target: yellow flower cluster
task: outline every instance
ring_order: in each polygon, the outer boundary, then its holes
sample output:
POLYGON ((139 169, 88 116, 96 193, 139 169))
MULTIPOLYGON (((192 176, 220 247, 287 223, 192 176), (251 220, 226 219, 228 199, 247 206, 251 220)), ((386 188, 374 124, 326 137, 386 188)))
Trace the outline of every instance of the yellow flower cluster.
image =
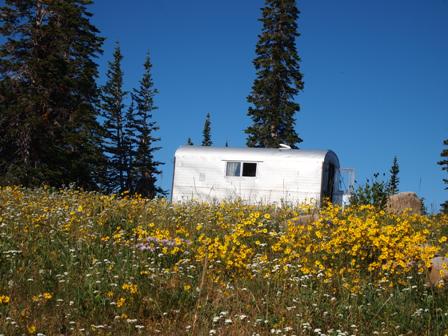
POLYGON ((342 211, 339 207, 331 205, 321 211, 320 218, 311 224, 303 225, 292 220, 288 221, 287 229, 272 247, 273 252, 280 253, 280 259, 283 264, 300 264, 304 273, 324 274, 327 278, 331 278, 336 274, 344 278, 368 274, 374 277, 382 278, 389 276, 407 274, 417 267, 421 273, 429 266, 430 260, 440 248, 430 244, 430 230, 431 222, 424 216, 403 214, 399 216, 380 211, 370 206, 353 207, 342 211), (418 229, 422 225, 427 227, 418 229))
MULTIPOLYGON (((216 225, 220 230, 201 232, 195 241, 194 252, 197 261, 202 262, 206 259, 214 266, 214 278, 219 280, 221 272, 229 275, 229 270, 234 271, 234 276, 243 276, 253 277, 252 266, 256 258, 260 258, 259 252, 266 249, 267 242, 279 234, 275 230, 274 225, 270 220, 270 214, 263 214, 257 210, 253 211, 241 211, 236 214, 238 222, 230 226, 221 212, 217 212, 217 221, 216 225)), ((226 206, 229 206, 224 203, 219 207, 227 212, 226 206)))
POLYGON ((44 293, 37 295, 32 296, 32 300, 33 302, 48 301, 52 299, 53 297, 53 295, 52 294, 48 292, 44 292, 44 293))
POLYGON ((0 295, 0 304, 8 304, 10 301, 10 297, 6 295, 0 295))
POLYGON ((124 306, 126 301, 126 299, 122 297, 121 297, 117 300, 116 305, 119 309, 120 308, 124 306))
POLYGON ((30 324, 27 328, 27 330, 30 335, 34 335, 36 333, 37 329, 35 325, 33 323, 31 326, 30 324))
POLYGON ((138 291, 138 286, 135 284, 130 283, 126 283, 122 285, 122 289, 126 291, 127 291, 132 294, 136 294, 138 291))

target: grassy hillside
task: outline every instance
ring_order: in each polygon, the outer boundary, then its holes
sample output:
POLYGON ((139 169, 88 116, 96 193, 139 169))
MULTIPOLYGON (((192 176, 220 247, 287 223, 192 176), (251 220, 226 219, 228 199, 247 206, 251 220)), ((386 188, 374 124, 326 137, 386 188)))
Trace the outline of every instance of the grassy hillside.
POLYGON ((336 207, 324 208, 312 224, 303 223, 299 218, 313 211, 310 207, 255 207, 239 203, 174 205, 162 200, 151 201, 135 198, 107 196, 73 190, 27 189, 8 187, 0 189, 0 334, 73 335, 269 335, 444 335, 448 326, 448 296, 441 283, 436 289, 424 286, 429 261, 436 253, 443 254, 448 228, 448 216, 430 217, 415 215, 391 215, 366 206, 343 211, 336 207))

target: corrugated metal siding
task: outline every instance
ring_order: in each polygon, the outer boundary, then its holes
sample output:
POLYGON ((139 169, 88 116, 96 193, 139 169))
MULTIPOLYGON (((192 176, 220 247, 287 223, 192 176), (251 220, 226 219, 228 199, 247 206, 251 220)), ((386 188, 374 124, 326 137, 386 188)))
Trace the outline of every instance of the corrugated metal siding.
POLYGON ((241 198, 251 203, 301 202, 312 201, 320 202, 322 186, 322 166, 326 157, 330 152, 333 160, 338 158, 333 152, 325 151, 287 150, 244 148, 224 148, 187 146, 179 149, 175 156, 175 171, 173 185, 173 202, 195 199, 205 201, 241 198), (226 176, 226 161, 257 162, 257 177, 232 177, 226 176))

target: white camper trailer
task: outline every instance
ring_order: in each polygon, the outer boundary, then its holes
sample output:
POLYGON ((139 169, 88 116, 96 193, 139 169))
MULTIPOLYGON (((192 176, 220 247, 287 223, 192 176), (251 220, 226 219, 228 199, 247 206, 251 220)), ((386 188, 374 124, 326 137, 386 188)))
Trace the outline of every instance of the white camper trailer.
POLYGON ((286 146, 278 149, 256 148, 223 148, 200 146, 183 146, 175 152, 174 172, 172 190, 172 202, 180 202, 192 200, 212 202, 224 200, 241 199, 251 204, 268 203, 295 203, 312 202, 320 205, 324 198, 329 198, 335 203, 341 204, 342 198, 342 193, 339 189, 339 161, 335 153, 331 151, 299 150, 291 149, 286 146))

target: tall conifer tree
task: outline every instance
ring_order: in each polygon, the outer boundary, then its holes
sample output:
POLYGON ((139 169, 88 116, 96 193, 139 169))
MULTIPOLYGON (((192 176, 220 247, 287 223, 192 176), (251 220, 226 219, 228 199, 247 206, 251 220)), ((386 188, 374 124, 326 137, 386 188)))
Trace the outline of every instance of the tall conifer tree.
MULTIPOLYGON (((442 167, 442 170, 448 173, 448 148, 446 148, 442 150, 441 154, 442 160, 437 163, 442 167)), ((448 200, 441 204, 441 211, 448 214, 448 200)), ((446 184, 445 190, 448 190, 448 178, 444 178, 443 180, 444 184, 446 184)), ((446 146, 448 146, 448 139, 447 139, 442 143, 446 146)))
POLYGON ((204 124, 203 131, 203 135, 202 146, 210 146, 212 145, 211 134, 211 120, 210 113, 207 113, 206 118, 204 124))
POLYGON ((137 107, 136 117, 133 126, 137 134, 137 146, 134 163, 135 179, 135 191, 140 194, 146 197, 152 198, 156 196, 166 194, 161 188, 157 186, 157 176, 161 174, 159 167, 164 163, 155 160, 154 153, 162 147, 154 146, 154 143, 161 140, 153 134, 160 129, 153 119, 153 113, 157 108, 154 103, 154 96, 159 92, 154 87, 151 73, 152 65, 148 54, 144 63, 144 73, 142 78, 139 83, 139 88, 134 90, 132 95, 137 107))
POLYGON ((104 119, 104 148, 107 159, 107 191, 112 192, 120 192, 125 190, 126 186, 126 143, 124 131, 125 122, 124 115, 124 99, 127 93, 123 89, 123 72, 121 68, 121 62, 123 57, 119 46, 117 42, 113 55, 113 60, 109 63, 109 67, 106 74, 107 80, 101 91, 101 103, 102 115, 104 119))
POLYGON ((126 177, 126 188, 130 193, 134 192, 136 185, 136 173, 134 167, 134 163, 136 154, 137 142, 137 133, 135 128, 136 112, 134 101, 131 97, 131 103, 126 113, 126 118, 124 132, 125 157, 126 177))
POLYGON ((395 156, 393 160, 393 163, 390 169, 390 178, 388 188, 388 193, 391 195, 397 194, 399 190, 398 185, 399 187, 399 179, 398 175, 399 171, 399 166, 397 157, 395 156))
POLYGON ((295 38, 299 36, 297 25, 297 20, 299 12, 296 6, 295 0, 265 0, 265 6, 262 10, 262 17, 260 21, 264 24, 256 48, 256 57, 253 62, 256 70, 256 78, 253 84, 251 93, 247 99, 251 105, 247 113, 252 120, 252 125, 245 130, 248 136, 246 144, 250 147, 277 147, 282 143, 295 148, 302 140, 295 131, 295 115, 300 109, 300 105, 293 99, 303 88, 303 81, 299 66, 300 58, 296 50, 295 38))
POLYGON ((5 0, 4 6, 0 8, 0 32, 5 38, 0 48, 0 134, 0 183, 18 183, 30 186, 45 183, 56 186, 73 182, 80 186, 91 189, 96 187, 98 166, 102 159, 96 109, 97 93, 96 78, 98 74, 97 65, 94 60, 101 51, 102 38, 98 37, 98 31, 89 21, 91 16, 86 7, 92 2, 88 0, 57 0, 53 1, 33 0, 5 0))

